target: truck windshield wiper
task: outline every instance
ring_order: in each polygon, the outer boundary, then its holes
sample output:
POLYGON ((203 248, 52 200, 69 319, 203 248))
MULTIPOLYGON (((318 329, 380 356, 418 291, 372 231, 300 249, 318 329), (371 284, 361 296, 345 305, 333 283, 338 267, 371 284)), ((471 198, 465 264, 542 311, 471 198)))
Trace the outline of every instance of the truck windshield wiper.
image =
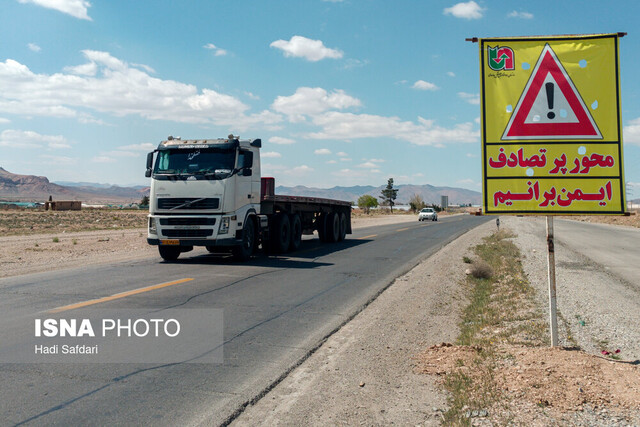
POLYGON ((202 198, 198 199, 195 199, 185 203, 181 204, 169 209, 170 210, 180 209, 187 208, 194 204, 195 203, 205 200, 207 198, 202 198))

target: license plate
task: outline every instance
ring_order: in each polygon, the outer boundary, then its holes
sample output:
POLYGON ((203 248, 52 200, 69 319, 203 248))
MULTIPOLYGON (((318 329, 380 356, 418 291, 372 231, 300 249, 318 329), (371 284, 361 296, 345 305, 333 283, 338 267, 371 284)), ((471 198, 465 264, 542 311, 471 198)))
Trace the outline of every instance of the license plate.
POLYGON ((162 240, 160 241, 161 245, 178 245, 180 244, 179 240, 175 239, 170 239, 166 240, 162 240))

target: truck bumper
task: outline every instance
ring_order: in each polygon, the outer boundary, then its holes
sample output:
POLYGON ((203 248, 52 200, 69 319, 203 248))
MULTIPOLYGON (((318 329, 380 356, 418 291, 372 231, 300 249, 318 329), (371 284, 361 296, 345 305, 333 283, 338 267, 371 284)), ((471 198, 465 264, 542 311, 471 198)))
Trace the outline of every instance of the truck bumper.
POLYGON ((232 239, 234 238, 212 240, 200 239, 196 240, 188 239, 165 239, 147 238, 148 244, 152 245, 175 246, 203 246, 226 247, 238 246, 242 244, 242 240, 232 239))

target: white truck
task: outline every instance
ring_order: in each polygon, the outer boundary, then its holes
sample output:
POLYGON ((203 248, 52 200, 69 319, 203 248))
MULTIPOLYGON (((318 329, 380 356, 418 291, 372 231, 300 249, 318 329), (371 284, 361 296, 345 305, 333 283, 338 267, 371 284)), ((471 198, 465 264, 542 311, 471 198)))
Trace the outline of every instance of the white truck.
POLYGON ((194 246, 204 246, 211 252, 231 252, 238 260, 248 260, 260 244, 266 253, 283 253, 300 248, 303 234, 312 234, 316 230, 322 242, 340 242, 351 232, 351 202, 308 197, 275 195, 275 178, 261 178, 259 150, 262 144, 260 139, 244 140, 229 134, 225 139, 185 140, 169 137, 147 156, 146 176, 151 178, 148 224, 148 244, 157 245, 161 257, 168 261, 176 260, 181 253, 191 251, 194 246))

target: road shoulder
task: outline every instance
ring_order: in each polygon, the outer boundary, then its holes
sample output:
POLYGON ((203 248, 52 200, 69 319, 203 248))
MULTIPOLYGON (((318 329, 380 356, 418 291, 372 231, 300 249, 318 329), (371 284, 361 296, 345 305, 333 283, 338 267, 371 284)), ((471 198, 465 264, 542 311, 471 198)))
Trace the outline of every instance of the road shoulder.
POLYGON ((426 423, 439 425, 441 413, 446 408, 446 396, 436 385, 433 378, 416 372, 416 357, 426 346, 456 340, 460 311, 466 301, 460 285, 465 272, 464 256, 492 230, 491 224, 483 224, 447 245, 406 274, 396 279, 392 285, 350 322, 333 335, 312 355, 263 398, 249 407, 234 421, 235 425, 247 425, 390 424, 413 425, 426 423))

